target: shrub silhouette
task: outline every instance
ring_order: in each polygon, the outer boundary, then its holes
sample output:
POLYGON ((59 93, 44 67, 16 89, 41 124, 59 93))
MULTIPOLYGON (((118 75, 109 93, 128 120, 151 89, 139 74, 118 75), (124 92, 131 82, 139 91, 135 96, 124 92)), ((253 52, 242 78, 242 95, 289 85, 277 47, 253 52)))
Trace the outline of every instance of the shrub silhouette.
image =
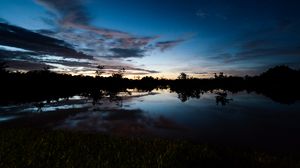
POLYGON ((182 72, 178 77, 179 80, 184 80, 188 79, 188 75, 187 74, 182 72))

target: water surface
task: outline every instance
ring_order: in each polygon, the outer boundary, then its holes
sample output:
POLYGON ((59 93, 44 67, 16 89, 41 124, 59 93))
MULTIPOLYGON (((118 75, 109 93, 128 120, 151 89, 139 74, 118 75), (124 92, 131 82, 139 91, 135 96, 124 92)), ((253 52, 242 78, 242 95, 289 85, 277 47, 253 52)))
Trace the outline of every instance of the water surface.
POLYGON ((259 94, 243 92, 232 93, 221 90, 215 90, 193 94, 189 94, 172 92, 168 89, 159 89, 148 92, 131 89, 127 89, 126 91, 114 93, 101 90, 95 94, 81 94, 55 100, 51 100, 18 104, 2 105, 0 108, 0 127, 28 127, 58 129, 104 133, 129 136, 158 136, 172 138, 184 138, 200 142, 218 144, 224 144, 260 147, 272 149, 293 150, 300 149, 300 102, 296 102, 292 104, 283 104, 259 94))

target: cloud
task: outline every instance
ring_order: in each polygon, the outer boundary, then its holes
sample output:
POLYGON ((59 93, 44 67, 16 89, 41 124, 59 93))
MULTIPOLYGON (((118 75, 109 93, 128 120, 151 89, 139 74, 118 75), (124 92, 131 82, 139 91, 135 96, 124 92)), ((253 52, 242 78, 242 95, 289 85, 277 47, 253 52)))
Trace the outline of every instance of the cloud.
POLYGON ((256 58, 256 57, 275 56, 293 56, 300 57, 300 47, 289 47, 287 48, 259 48, 248 51, 243 51, 239 53, 236 54, 239 59, 256 58))
POLYGON ((0 18, 0 23, 3 23, 8 24, 9 23, 6 19, 0 18))
POLYGON ((279 19, 278 21, 278 25, 276 29, 278 30, 276 31, 282 32, 287 30, 292 27, 294 27, 292 26, 296 23, 289 19, 279 19))
MULTIPOLYGON (((127 38, 131 36, 129 33, 111 29, 94 27, 89 24, 91 19, 91 18, 85 8, 83 1, 79 0, 71 0, 73 1, 65 0, 36 0, 37 3, 45 7, 51 11, 52 12, 56 14, 58 20, 57 23, 63 28, 72 28, 85 30, 93 32, 108 38, 116 37, 123 38, 127 38)), ((49 22, 49 19, 47 19, 46 22, 49 22)))
POLYGON ((65 40, 69 43, 73 45, 76 50, 81 51, 87 54, 95 56, 102 56, 107 55, 111 52, 113 52, 115 58, 138 57, 142 57, 142 49, 148 45, 150 41, 154 40, 157 37, 136 37, 128 33, 117 30, 109 29, 105 28, 101 28, 90 25, 90 17, 84 6, 83 1, 75 0, 71 2, 66 0, 36 0, 37 2, 45 7, 57 15, 59 16, 54 19, 58 19, 57 22, 60 27, 59 31, 55 33, 45 31, 41 32, 65 40))
POLYGON ((0 60, 14 60, 12 59, 16 60, 27 59, 29 60, 30 59, 30 55, 35 55, 37 54, 33 52, 29 52, 15 51, 10 51, 4 50, 0 48, 0 60))
POLYGON ((230 63, 242 61, 253 60, 258 60, 269 57, 272 58, 274 58, 274 60, 277 60, 278 57, 286 58, 287 60, 287 57, 295 57, 300 58, 300 46, 296 47, 290 46, 291 47, 271 48, 254 48, 247 50, 240 50, 242 51, 235 53, 237 54, 225 53, 219 54, 218 56, 214 57, 211 58, 213 59, 217 59, 221 60, 226 63, 230 63))
POLYGON ((70 23, 83 24, 88 24, 88 23, 90 20, 90 18, 85 10, 84 6, 82 4, 81 0, 71 0, 73 1, 67 0, 36 0, 36 2, 46 7, 53 12, 54 12, 58 15, 59 19, 59 23, 63 25, 66 24, 70 23))
POLYGON ((7 63, 9 69, 14 70, 22 70, 26 71, 35 70, 40 70, 46 67, 50 67, 54 71, 61 73, 83 73, 88 72, 87 75, 93 75, 96 70, 98 65, 103 65, 104 67, 103 71, 107 74, 110 74, 116 72, 120 69, 125 68, 126 72, 125 74, 128 75, 134 74, 135 75, 142 75, 154 73, 160 73, 157 71, 144 69, 135 67, 128 64, 123 64, 119 62, 114 63, 110 61, 108 62, 95 60, 79 59, 81 60, 70 58, 66 58, 58 56, 50 55, 40 55, 37 53, 31 52, 9 51, 4 50, 0 50, 0 61, 7 63))
POLYGON ((138 68, 127 65, 113 65, 105 64, 101 64, 104 68, 103 70, 108 73, 112 73, 124 68, 126 73, 126 74, 132 72, 136 72, 145 74, 154 73, 159 73, 159 71, 151 70, 144 69, 142 68, 138 68))
POLYGON ((160 73, 160 71, 150 70, 139 68, 132 68, 132 70, 134 70, 144 72, 144 74, 147 74, 152 73, 150 74, 155 73, 160 73))
POLYGON ((288 60, 292 60, 299 63, 300 61, 300 37, 298 34, 300 26, 299 21, 295 20, 281 18, 276 20, 271 26, 250 30, 252 31, 242 32, 238 37, 225 45, 221 46, 221 49, 210 52, 218 53, 209 58, 220 63, 235 63, 240 64, 245 63, 250 64, 245 61, 251 61, 251 64, 255 64, 258 66, 262 63, 270 65, 270 64, 275 63, 279 64, 288 62, 288 60))
POLYGON ((23 49, 30 50, 30 51, 42 54, 51 54, 55 53, 55 55, 60 55, 67 58, 75 58, 82 59, 80 58, 89 59, 93 59, 93 57, 79 52, 73 49, 66 43, 64 41, 53 38, 36 33, 22 28, 6 24, 0 23, 0 45, 2 45, 21 48, 23 49))
POLYGON ((147 37, 136 37, 122 38, 117 40, 120 45, 121 46, 127 48, 137 48, 142 46, 146 46, 152 41, 160 37, 158 36, 151 36, 147 37))
POLYGON ((35 62, 30 61, 26 61, 22 60, 23 61, 17 60, 10 60, 5 62, 9 69, 14 70, 23 70, 27 71, 36 70, 41 70, 45 68, 45 67, 54 68, 53 66, 46 65, 45 63, 35 62))
POLYGON ((265 39, 254 39, 256 40, 252 40, 248 41, 241 45, 241 48, 245 50, 249 50, 261 47, 261 46, 265 46, 264 47, 272 45, 273 44, 269 41, 265 39))
MULTIPOLYGON (((114 53, 112 57, 117 58, 138 57, 140 58, 145 56, 146 52, 143 50, 150 50, 150 43, 160 36, 136 36, 126 32, 118 30, 111 29, 100 27, 96 27, 90 24, 91 19, 88 12, 87 12, 83 1, 79 0, 70 1, 64 0, 36 0, 37 3, 45 7, 52 13, 52 17, 57 23, 59 27, 55 33, 50 31, 44 30, 40 30, 41 33, 54 37, 61 39, 63 39, 73 46, 77 51, 80 51, 86 54, 101 57, 109 55, 110 53, 114 53)), ((46 22, 49 22, 49 19, 46 19, 46 22)), ((107 57, 109 59, 111 58, 107 57)))
MULTIPOLYGON (((149 36, 145 36, 135 35, 125 31, 91 25, 91 16, 87 10, 85 5, 86 1, 80 0, 68 1, 70 0, 35 0, 38 4, 46 8, 49 14, 49 18, 43 18, 44 22, 48 23, 55 26, 53 30, 39 30, 40 33, 54 38, 61 39, 71 46, 73 49, 86 55, 90 55, 94 58, 101 59, 101 61, 115 61, 120 65, 127 65, 128 61, 124 64, 124 58, 144 58, 149 52, 158 48, 162 51, 169 49, 186 40, 185 38, 175 40, 156 42, 156 40, 161 37, 159 35, 149 36)), ((146 69, 145 73, 156 73, 156 71, 147 71, 146 69)), ((104 64, 113 65, 114 63, 110 62, 104 64)), ((134 67, 132 64, 130 67, 134 67)))
POLYGON ((206 19, 210 17, 213 17, 215 19, 220 19, 226 21, 224 20, 228 20, 228 17, 223 14, 219 13, 210 13, 202 9, 198 9, 196 13, 196 16, 202 19, 206 19))
POLYGON ((299 34, 300 24, 300 20, 284 19, 281 18, 274 21, 274 23, 270 26, 262 28, 256 29, 250 30, 252 31, 245 32, 242 34, 240 36, 238 40, 238 41, 249 40, 253 40, 260 39, 273 41, 276 40, 281 40, 278 38, 282 38, 280 39, 287 37, 291 39, 300 38, 299 34))
MULTIPOLYGON (((114 61, 101 58, 96 58, 89 55, 78 52, 72 48, 73 46, 63 41, 34 32, 18 27, 1 23, 0 28, 0 61, 7 62, 9 69, 16 70, 37 70, 42 69, 47 66, 50 66, 53 71, 64 73, 76 72, 81 73, 88 72, 91 76, 95 71, 98 64, 105 65, 105 69, 106 73, 114 72, 122 68, 126 68, 126 74, 140 74, 159 73, 155 71, 137 68, 132 65, 124 63, 118 60, 114 61)), ((109 51, 115 56, 120 58, 131 57, 139 57, 143 56, 143 49, 131 49, 113 48, 109 51)), ((50 31, 41 31, 44 33, 54 33, 50 31)))
POLYGON ((42 29, 40 30, 36 30, 36 34, 37 33, 48 36, 52 36, 56 34, 56 32, 51 30, 42 29))
POLYGON ((207 75, 211 73, 207 72, 195 72, 192 74, 203 75, 207 75))
MULTIPOLYGON (((38 53, 32 52, 10 51, 0 49, 0 61, 8 63, 7 64, 9 69, 16 70, 22 70, 26 71, 35 70, 39 70, 50 65, 51 64, 58 64, 64 66, 74 67, 78 67, 91 68, 92 64, 91 60, 85 59, 63 58, 65 57, 59 56, 49 55, 45 55, 38 53)), ((55 68, 55 66, 50 66, 50 68, 55 68)))
POLYGON ((196 12, 196 16, 201 18, 204 19, 208 17, 209 15, 209 14, 201 9, 200 9, 196 12))
POLYGON ((139 58, 140 57, 144 57, 144 52, 146 51, 139 49, 135 48, 129 49, 117 48, 113 48, 109 50, 114 53, 113 54, 111 57, 116 58, 130 58, 135 57, 139 58))
MULTIPOLYGON (((132 57, 139 58, 145 57, 148 52, 157 48, 161 51, 164 51, 173 47, 186 40, 186 38, 176 39, 178 40, 163 41, 155 43, 154 41, 161 36, 137 36, 123 31, 94 26, 90 24, 91 18, 85 7, 84 1, 78 0, 71 1, 65 0, 36 0, 37 3, 45 7, 52 13, 52 17, 57 23, 59 27, 56 32, 41 30, 38 32, 60 39, 62 39, 70 44, 78 51, 85 53, 85 54, 108 59, 128 58, 132 57)), ((48 18, 45 22, 49 22, 48 18)))
POLYGON ((217 13, 216 12, 215 17, 225 21, 228 20, 228 17, 222 14, 217 13))
POLYGON ((155 46, 161 50, 163 52, 167 50, 168 49, 172 48, 185 41, 185 39, 177 39, 179 40, 175 40, 165 41, 157 42, 155 46))

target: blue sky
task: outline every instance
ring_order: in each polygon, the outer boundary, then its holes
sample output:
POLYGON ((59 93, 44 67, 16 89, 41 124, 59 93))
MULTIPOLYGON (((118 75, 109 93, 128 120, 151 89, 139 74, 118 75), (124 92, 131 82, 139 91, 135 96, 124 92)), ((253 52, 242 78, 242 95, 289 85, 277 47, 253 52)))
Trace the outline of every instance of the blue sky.
MULTIPOLYGON (((25 66, 16 66, 22 61, 31 65, 38 63, 38 68, 43 64, 50 66, 54 71, 74 73, 92 74, 97 64, 104 65, 108 75, 122 67, 126 67, 128 76, 138 76, 149 75, 161 77, 174 78, 181 72, 185 72, 191 76, 200 77, 207 77, 216 72, 222 71, 229 74, 242 76, 246 74, 255 75, 275 65, 285 64, 300 69, 300 14, 299 10, 300 2, 288 0, 283 1, 259 0, 244 1, 230 0, 226 1, 208 0, 105 0, 2 0, 0 7, 0 22, 11 25, 21 27, 39 34, 64 41, 64 45, 88 56, 93 56, 93 61, 82 58, 75 60, 66 58, 63 54, 39 52, 34 54, 26 53, 30 59, 20 55, 16 58, 2 57, 2 61, 8 61, 14 69, 22 69, 26 70, 25 66), (78 66, 78 62, 86 63, 78 66)), ((17 47, 13 43, 7 43, 4 38, 0 43, 0 48, 7 55, 8 47, 17 47)))

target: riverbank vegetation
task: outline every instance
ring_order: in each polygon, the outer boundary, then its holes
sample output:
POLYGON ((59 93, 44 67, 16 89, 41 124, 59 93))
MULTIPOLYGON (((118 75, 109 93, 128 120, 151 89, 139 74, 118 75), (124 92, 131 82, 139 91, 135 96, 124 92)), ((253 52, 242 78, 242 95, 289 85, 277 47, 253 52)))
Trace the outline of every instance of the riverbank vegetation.
POLYGON ((72 167, 164 167, 253 167, 268 167, 272 168, 281 167, 300 167, 300 156, 295 154, 262 152, 257 150, 249 149, 245 149, 204 144, 197 144, 182 140, 171 140, 159 138, 127 137, 117 137, 100 134, 74 132, 56 131, 49 131, 37 129, 1 129, 0 134, 0 167, 41 167, 46 168, 63 167, 67 168, 72 167))

